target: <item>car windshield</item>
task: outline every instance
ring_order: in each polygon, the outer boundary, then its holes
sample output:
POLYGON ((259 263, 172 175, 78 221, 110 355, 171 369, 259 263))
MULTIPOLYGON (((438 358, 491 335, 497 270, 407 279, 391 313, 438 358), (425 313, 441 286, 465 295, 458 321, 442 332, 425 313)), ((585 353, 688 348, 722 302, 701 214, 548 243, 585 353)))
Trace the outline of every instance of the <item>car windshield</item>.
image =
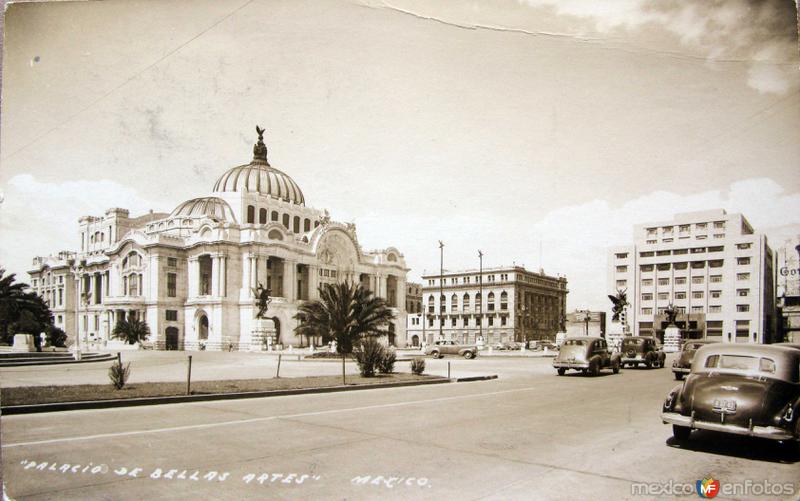
POLYGON ((703 346, 703 343, 686 343, 684 346, 683 350, 685 351, 696 350, 703 346))
POLYGON ((587 340, 583 340, 569 339, 564 342, 565 347, 566 346, 585 346, 588 342, 587 340))
POLYGON ((644 343, 644 339, 638 338, 629 338, 623 340, 623 345, 640 345, 644 343))

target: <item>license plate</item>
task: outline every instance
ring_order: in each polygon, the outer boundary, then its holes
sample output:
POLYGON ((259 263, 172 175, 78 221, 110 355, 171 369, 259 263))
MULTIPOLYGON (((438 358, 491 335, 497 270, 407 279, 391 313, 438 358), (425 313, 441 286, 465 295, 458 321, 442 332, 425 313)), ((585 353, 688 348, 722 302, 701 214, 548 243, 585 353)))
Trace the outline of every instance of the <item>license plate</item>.
POLYGON ((712 411, 719 413, 724 413, 728 414, 735 413, 737 406, 736 400, 720 399, 715 399, 713 403, 712 411))

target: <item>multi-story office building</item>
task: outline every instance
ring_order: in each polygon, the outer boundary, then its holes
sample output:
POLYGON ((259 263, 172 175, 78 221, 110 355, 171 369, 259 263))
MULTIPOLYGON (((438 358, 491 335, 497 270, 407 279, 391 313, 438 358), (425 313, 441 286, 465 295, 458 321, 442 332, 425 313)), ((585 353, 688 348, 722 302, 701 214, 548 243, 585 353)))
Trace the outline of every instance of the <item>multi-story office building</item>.
POLYGON ((780 319, 779 337, 783 340, 796 343, 800 343, 800 235, 786 241, 777 249, 778 271, 778 304, 780 312, 780 319))
POLYGON ((488 343, 503 343, 532 340, 555 340, 556 334, 564 329, 566 307, 567 279, 528 271, 518 266, 508 266, 478 270, 446 271, 442 275, 436 274, 424 275, 422 289, 423 315, 412 316, 407 327, 410 343, 417 346, 423 339, 427 344, 441 338, 466 343, 475 343, 480 336, 488 343))
POLYGON ((35 258, 30 273, 34 287, 55 308, 56 322, 73 340, 79 331, 81 341, 105 343, 118 320, 133 318, 145 319, 151 330, 151 340, 158 349, 254 349, 262 344, 256 333, 254 290, 260 285, 269 290, 272 299, 266 314, 275 324, 275 344, 298 345, 310 340, 319 346, 321 339, 303 340, 294 333, 299 303, 318 298, 318 285, 343 281, 357 282, 386 300, 397 318, 387 326, 388 342, 405 346, 406 267, 403 255, 394 247, 371 251, 361 248, 354 224, 333 222, 327 212, 306 206, 303 192, 290 176, 269 164, 264 141, 260 134, 249 163, 228 169, 215 181, 211 194, 179 203, 171 213, 151 213, 133 219, 125 209, 111 208, 101 216, 86 216, 80 219, 80 250, 73 255, 65 252, 54 258, 35 258), (71 316, 76 310, 79 318, 77 332, 71 316), (77 305, 73 299, 78 289, 81 300, 77 305))
POLYGON ((677 214, 672 220, 638 225, 634 227, 634 245, 610 249, 608 260, 608 292, 613 295, 619 290, 626 290, 628 302, 627 320, 634 335, 655 335, 662 339, 667 323, 664 311, 671 303, 678 309, 677 324, 687 338, 706 338, 728 342, 772 342, 775 331, 774 257, 765 236, 755 232, 743 215, 717 210, 677 214))
POLYGON ((415 313, 422 313, 422 288, 421 284, 412 282, 407 282, 406 287, 406 312, 410 314, 415 313))

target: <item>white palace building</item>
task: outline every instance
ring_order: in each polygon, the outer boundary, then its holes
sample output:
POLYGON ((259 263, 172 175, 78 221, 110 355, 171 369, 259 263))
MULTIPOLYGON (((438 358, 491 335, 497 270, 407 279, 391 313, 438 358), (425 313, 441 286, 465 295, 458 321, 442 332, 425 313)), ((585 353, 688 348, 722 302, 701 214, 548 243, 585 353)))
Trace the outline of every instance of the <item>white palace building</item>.
POLYGON ((145 319, 151 330, 150 340, 157 349, 260 349, 260 341, 250 344, 257 321, 253 289, 260 285, 272 291, 267 317, 275 321, 276 344, 300 346, 311 342, 318 345, 322 340, 301 339, 293 333, 298 321, 293 318, 301 302, 316 298, 319 284, 348 280, 358 282, 389 302, 397 317, 387 330, 389 344, 403 346, 407 343, 405 301, 407 267, 402 254, 394 247, 373 251, 361 250, 353 224, 331 221, 327 212, 307 207, 302 191, 292 178, 269 164, 261 130, 251 163, 230 168, 217 179, 210 195, 182 202, 170 213, 152 213, 132 219, 126 209, 110 208, 103 217, 85 216, 80 219, 80 251, 34 258, 30 284, 49 303, 57 326, 65 330, 74 342, 76 329, 83 344, 105 347, 118 319, 136 317, 145 319))

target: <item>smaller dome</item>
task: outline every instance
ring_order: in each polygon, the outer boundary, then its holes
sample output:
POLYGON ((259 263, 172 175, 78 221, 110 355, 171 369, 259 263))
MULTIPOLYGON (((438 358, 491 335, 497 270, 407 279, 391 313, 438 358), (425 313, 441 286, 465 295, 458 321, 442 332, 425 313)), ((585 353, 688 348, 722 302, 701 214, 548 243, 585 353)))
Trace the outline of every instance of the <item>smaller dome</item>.
POLYGON ((217 197, 202 197, 189 200, 184 202, 174 209, 170 215, 170 218, 181 217, 207 217, 219 220, 236 223, 236 219, 230 205, 222 199, 217 197))

